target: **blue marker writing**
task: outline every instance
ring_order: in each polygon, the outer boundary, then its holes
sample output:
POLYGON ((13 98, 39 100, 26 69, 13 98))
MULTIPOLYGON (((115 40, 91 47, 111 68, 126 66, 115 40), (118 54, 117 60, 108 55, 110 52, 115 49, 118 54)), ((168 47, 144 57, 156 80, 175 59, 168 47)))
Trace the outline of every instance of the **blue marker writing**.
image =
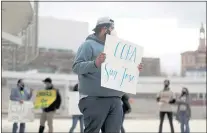
POLYGON ((112 76, 114 80, 115 80, 118 73, 117 71, 109 68, 107 68, 108 63, 105 64, 105 69, 107 77, 107 82, 111 76, 112 76))
POLYGON ((121 42, 117 43, 117 44, 116 48, 114 52, 114 56, 116 57, 116 53, 119 46, 121 42))
POLYGON ((134 80, 134 76, 130 75, 126 73, 127 68, 124 68, 124 72, 122 78, 122 80, 120 86, 121 87, 125 79, 129 78, 128 82, 132 82, 130 81, 134 80))

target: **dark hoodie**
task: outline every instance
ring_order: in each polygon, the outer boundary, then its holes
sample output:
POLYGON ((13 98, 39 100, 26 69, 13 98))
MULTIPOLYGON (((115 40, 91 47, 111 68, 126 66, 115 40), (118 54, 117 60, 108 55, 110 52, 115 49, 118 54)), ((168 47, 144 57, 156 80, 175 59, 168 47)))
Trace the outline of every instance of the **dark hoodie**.
POLYGON ((122 97, 123 93, 121 92, 106 88, 102 87, 101 86, 101 68, 97 68, 95 65, 95 60, 98 55, 102 52, 104 51, 104 42, 101 41, 93 34, 87 37, 85 42, 80 46, 77 52, 72 68, 74 73, 78 74, 79 84, 79 91, 81 95, 88 96, 107 97, 115 96, 122 97))
MULTIPOLYGON (((44 112, 49 112, 54 111, 60 108, 61 102, 61 97, 59 91, 56 89, 55 89, 57 93, 56 98, 56 100, 48 107, 43 109, 44 112)), ((49 90, 54 89, 53 86, 49 88, 46 89, 49 90)))

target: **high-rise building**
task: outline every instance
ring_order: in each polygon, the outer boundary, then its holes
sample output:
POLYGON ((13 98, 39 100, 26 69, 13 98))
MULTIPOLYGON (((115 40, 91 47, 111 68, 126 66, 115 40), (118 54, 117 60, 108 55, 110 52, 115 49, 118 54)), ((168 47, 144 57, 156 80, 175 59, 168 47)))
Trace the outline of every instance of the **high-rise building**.
POLYGON ((193 51, 188 51, 181 53, 181 72, 182 76, 206 76, 206 45, 205 30, 203 24, 201 24, 200 32, 199 43, 197 50, 193 51))

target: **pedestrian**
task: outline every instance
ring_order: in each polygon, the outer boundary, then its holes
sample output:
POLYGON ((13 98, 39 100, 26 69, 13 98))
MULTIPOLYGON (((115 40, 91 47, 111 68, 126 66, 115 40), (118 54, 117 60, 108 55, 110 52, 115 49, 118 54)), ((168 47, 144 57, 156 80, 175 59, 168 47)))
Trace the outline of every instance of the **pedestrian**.
MULTIPOLYGON (((108 17, 104 17, 97 20, 96 26, 93 30, 95 33, 88 36, 83 44, 79 48, 76 55, 72 68, 74 73, 78 74, 79 84, 79 89, 80 97, 79 106, 80 110, 84 117, 84 124, 85 126, 84 133, 98 133, 100 130, 105 133, 110 132, 116 133, 120 132, 123 121, 123 113, 121 97, 122 97, 124 93, 119 91, 114 90, 102 87, 101 86, 101 65, 105 60, 107 54, 103 53, 106 36, 107 34, 112 35, 115 33, 114 26, 114 20, 108 17)), ((140 69, 143 67, 139 64, 138 67, 140 69)))
POLYGON ((46 120, 49 128, 49 133, 53 133, 53 121, 54 115, 57 109, 59 109, 61 104, 61 97, 59 91, 55 88, 54 87, 52 83, 52 80, 49 78, 45 78, 47 79, 43 80, 43 82, 45 85, 45 89, 48 90, 55 90, 56 92, 56 100, 50 105, 48 106, 50 107, 44 108, 43 107, 43 111, 40 118, 40 122, 39 133, 43 133, 45 128, 45 124, 46 120))
POLYGON ((173 115, 172 104, 175 104, 176 100, 175 94, 170 90, 170 81, 168 80, 164 80, 164 89, 158 93, 157 97, 157 101, 159 105, 160 113, 159 112, 160 118, 159 133, 162 133, 163 124, 165 115, 166 113, 168 117, 171 130, 171 133, 174 133, 173 119, 173 115))
MULTIPOLYGON (((23 79, 19 79, 17 82, 17 87, 12 89, 11 88, 10 100, 13 101, 17 101, 21 103, 22 104, 25 102, 23 101, 27 101, 31 100, 32 95, 33 91, 33 89, 30 89, 30 93, 28 93, 27 89, 26 89, 24 84, 23 79)), ((20 123, 20 126, 19 133, 23 133, 25 132, 26 124, 24 123, 20 123)), ((13 123, 12 133, 17 133, 18 127, 18 123, 14 122, 16 123, 13 123)))
MULTIPOLYGON (((80 127, 81 133, 85 132, 82 130, 84 130, 83 119, 83 115, 73 115, 72 118, 72 127, 70 129, 69 133, 73 133, 74 130, 76 126, 78 121, 80 121, 80 127)), ((73 92, 77 92, 78 90, 78 84, 76 84, 73 89, 73 92)))
POLYGON ((191 117, 191 113, 190 100, 189 93, 188 89, 184 87, 183 89, 182 87, 182 91, 180 96, 176 102, 178 104, 177 113, 177 119, 180 123, 180 125, 181 133, 190 133, 189 121, 191 117))
MULTIPOLYGON (((127 114, 131 112, 131 106, 129 102, 129 96, 126 94, 125 93, 122 97, 123 107, 122 105, 123 109, 123 121, 124 123, 125 115, 126 114, 127 114)), ((122 123, 121 132, 121 133, 125 133, 124 125, 122 123)))

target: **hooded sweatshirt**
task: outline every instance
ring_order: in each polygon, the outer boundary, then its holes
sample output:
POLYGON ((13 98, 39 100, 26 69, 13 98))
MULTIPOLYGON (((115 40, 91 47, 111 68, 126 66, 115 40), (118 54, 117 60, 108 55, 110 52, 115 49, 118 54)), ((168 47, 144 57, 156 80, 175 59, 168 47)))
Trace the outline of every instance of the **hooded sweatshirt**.
POLYGON ((104 42, 100 41, 94 34, 87 36, 86 40, 79 48, 76 55, 73 66, 72 68, 74 73, 78 74, 79 84, 79 91, 80 95, 88 96, 103 97, 110 97, 114 96, 123 97, 121 96, 125 93, 114 90, 102 87, 101 86, 101 68, 97 68, 95 64, 95 60, 98 55, 104 51, 104 42))

